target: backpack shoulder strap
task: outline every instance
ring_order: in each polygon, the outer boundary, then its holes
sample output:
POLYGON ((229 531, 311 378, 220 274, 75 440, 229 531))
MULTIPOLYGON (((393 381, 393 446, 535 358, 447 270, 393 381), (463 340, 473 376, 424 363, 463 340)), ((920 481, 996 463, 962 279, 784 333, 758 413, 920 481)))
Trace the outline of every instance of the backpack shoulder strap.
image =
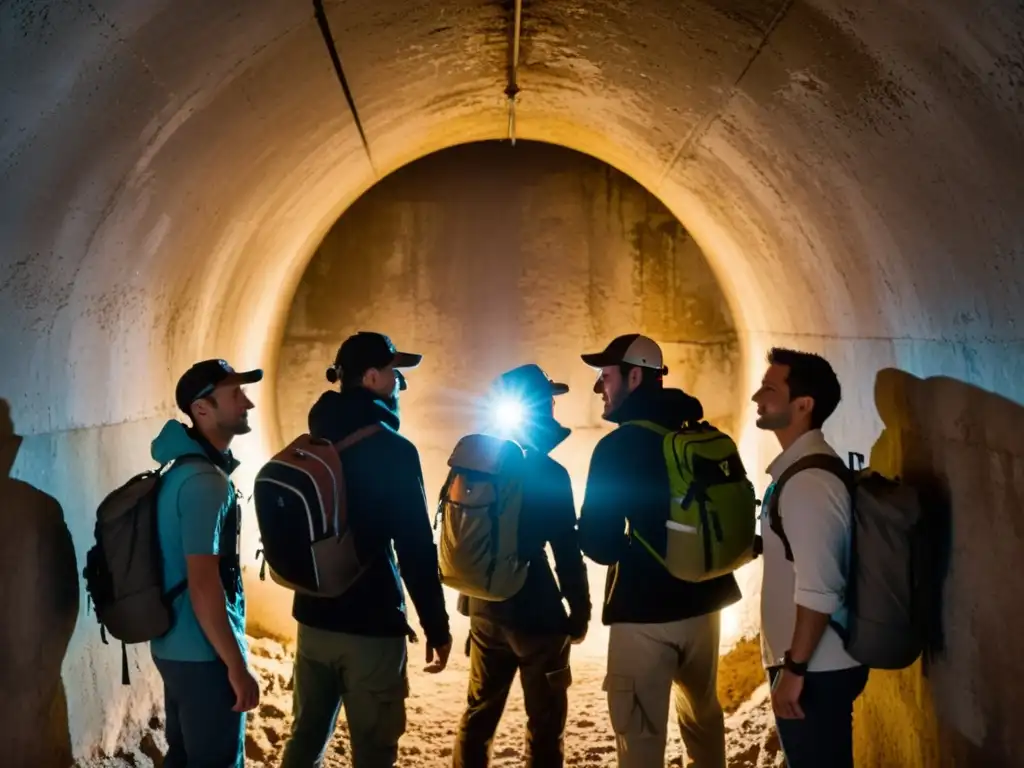
POLYGON ((217 467, 205 454, 195 453, 188 453, 177 457, 169 461, 162 465, 161 470, 169 471, 177 467, 182 466, 187 464, 204 462, 212 466, 217 467))
POLYGON ((769 503, 769 525, 771 529, 781 540, 784 547, 786 560, 793 562, 793 555, 790 543, 784 529, 780 505, 781 494, 784 486, 792 477, 802 471, 810 469, 819 469, 827 471, 840 478, 850 491, 852 490, 853 474, 839 457, 828 454, 821 453, 805 456, 786 469, 774 484, 769 503))
POLYGON ((672 430, 652 421, 646 420, 636 420, 634 421, 627 421, 622 423, 622 426, 633 425, 655 432, 663 436, 669 434, 672 430))
POLYGON ((850 485, 852 481, 852 473, 840 457, 828 454, 820 453, 806 456, 801 458, 783 472, 777 484, 780 489, 792 476, 804 470, 811 469, 821 469, 829 472, 840 478, 845 484, 850 485))
POLYGON ((339 441, 334 444, 339 453, 344 451, 366 438, 382 430, 380 423, 366 426, 356 430, 339 441))

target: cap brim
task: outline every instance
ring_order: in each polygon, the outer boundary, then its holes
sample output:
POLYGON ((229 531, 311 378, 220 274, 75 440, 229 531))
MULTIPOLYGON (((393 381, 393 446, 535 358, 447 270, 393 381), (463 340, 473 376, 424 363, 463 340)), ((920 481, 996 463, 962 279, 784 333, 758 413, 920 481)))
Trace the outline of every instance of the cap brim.
POLYGON ((622 361, 612 360, 605 351, 600 353, 585 354, 580 357, 585 364, 593 368, 602 368, 617 365, 622 361))
POLYGON ((397 352, 392 362, 393 368, 410 369, 418 367, 422 361, 422 355, 418 354, 402 352, 397 352))
POLYGON ((253 369, 253 370, 241 372, 236 372, 228 375, 225 379, 220 382, 219 387, 228 384, 248 384, 260 382, 264 376, 263 370, 259 369, 253 369))

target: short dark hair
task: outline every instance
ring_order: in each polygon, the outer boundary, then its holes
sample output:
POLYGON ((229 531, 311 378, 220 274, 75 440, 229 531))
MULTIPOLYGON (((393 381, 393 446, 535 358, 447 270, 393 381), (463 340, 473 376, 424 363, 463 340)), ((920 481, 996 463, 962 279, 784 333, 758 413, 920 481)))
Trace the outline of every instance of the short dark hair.
POLYGON ((638 366, 628 363, 620 363, 618 366, 624 381, 627 377, 632 369, 637 368, 641 371, 641 381, 638 387, 639 389, 648 388, 659 388, 663 386, 663 377, 668 368, 656 369, 643 366, 638 366))
POLYGON ((841 399, 841 385, 830 363, 819 355, 783 348, 776 347, 769 351, 767 358, 769 364, 787 366, 789 370, 787 380, 791 400, 800 397, 811 397, 814 403, 811 415, 811 429, 820 429, 828 418, 833 414, 841 399))

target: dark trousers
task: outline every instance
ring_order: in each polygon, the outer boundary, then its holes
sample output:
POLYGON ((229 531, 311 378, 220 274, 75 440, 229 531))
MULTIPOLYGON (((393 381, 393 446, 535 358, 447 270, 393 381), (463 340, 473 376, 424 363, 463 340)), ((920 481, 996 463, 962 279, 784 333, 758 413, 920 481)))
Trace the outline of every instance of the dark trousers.
MULTIPOLYGON (((870 669, 862 666, 843 670, 806 673, 800 703, 805 719, 776 718, 776 724, 788 768, 853 768, 852 723, 853 703, 864 690, 870 669)), ((769 669, 769 682, 774 683, 781 668, 769 669)))
POLYGON ((470 632, 470 674, 467 708, 461 721, 453 758, 453 768, 484 768, 488 766, 491 747, 512 684, 518 670, 523 690, 527 717, 526 736, 527 755, 525 765, 529 768, 561 768, 564 763, 563 739, 567 713, 567 690, 571 682, 569 637, 562 635, 530 635, 507 629, 485 620, 473 618, 470 632))
POLYGON ((193 662, 171 661, 154 658, 155 664, 163 680, 165 695, 166 735, 169 747, 163 764, 165 768, 243 768, 246 714, 232 711, 236 698, 228 679, 227 667, 221 662, 193 662))

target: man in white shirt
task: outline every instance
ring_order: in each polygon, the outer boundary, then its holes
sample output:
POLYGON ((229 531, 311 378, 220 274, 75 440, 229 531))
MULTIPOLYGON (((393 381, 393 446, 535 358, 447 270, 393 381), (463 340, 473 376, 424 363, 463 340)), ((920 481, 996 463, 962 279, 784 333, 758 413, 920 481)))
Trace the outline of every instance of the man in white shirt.
POLYGON ((844 599, 850 552, 851 498, 842 476, 821 467, 804 467, 808 456, 841 462, 821 432, 824 421, 837 409, 842 387, 829 363, 817 355, 777 348, 768 353, 769 368, 752 400, 758 405, 758 427, 775 433, 783 450, 767 469, 773 482, 766 493, 761 513, 764 571, 762 589, 762 659, 772 684, 772 702, 782 746, 789 768, 852 768, 852 706, 865 687, 869 671, 847 653, 840 633, 845 623, 844 599))

